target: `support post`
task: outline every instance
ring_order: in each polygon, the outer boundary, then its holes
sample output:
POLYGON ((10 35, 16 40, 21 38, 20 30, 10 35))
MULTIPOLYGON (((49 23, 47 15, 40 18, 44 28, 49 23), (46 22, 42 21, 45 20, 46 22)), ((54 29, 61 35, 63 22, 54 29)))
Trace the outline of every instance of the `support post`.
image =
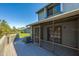
POLYGON ((35 42, 35 27, 33 30, 34 35, 33 33, 34 37, 33 35, 34 44, 35 42))
POLYGON ((33 41, 33 29, 31 25, 31 38, 33 41))
MULTIPOLYGON (((54 44, 54 33, 55 27, 54 20, 53 22, 53 42, 54 44)), ((53 53, 54 51, 54 47, 55 49, 54 45, 53 43, 53 53)))
POLYGON ((53 23, 53 38, 54 36, 54 27, 55 29, 54 24, 54 20, 53 23))

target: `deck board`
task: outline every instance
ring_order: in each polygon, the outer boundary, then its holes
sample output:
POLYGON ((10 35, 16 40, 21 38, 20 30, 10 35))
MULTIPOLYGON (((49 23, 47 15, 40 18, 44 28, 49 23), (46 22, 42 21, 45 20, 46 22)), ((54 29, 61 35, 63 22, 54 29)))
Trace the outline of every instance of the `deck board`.
POLYGON ((30 43, 26 44, 19 40, 20 41, 15 41, 14 44, 15 49, 18 56, 54 56, 54 54, 48 51, 47 50, 40 47, 32 43, 30 43))

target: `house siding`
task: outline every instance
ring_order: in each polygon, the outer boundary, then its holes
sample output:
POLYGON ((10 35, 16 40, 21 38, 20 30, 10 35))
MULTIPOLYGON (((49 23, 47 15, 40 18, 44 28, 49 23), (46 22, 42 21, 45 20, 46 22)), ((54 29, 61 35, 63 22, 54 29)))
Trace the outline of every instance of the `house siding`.
MULTIPOLYGON (((79 3, 60 3, 61 5, 60 4, 61 8, 61 13, 63 13, 71 11, 77 9, 79 9, 79 3)), ((45 7, 44 9, 39 12, 38 13, 38 21, 43 20, 46 18, 49 18, 47 16, 47 12, 45 7)), ((53 15, 52 14, 52 16, 53 16, 53 15)), ((55 16, 55 15, 54 14, 54 16, 55 16)))
POLYGON ((71 11, 77 9, 79 9, 79 3, 62 3, 63 14, 65 12, 71 11))
POLYGON ((76 47, 76 33, 77 35, 76 30, 76 21, 72 21, 68 22, 62 23, 62 44, 64 44, 72 47, 76 47))
MULTIPOLYGON (((44 36, 43 41, 42 40, 40 44, 42 45, 40 46, 48 50, 57 55, 65 55, 65 56, 68 55, 79 55, 79 51, 69 48, 68 48, 64 46, 61 45, 71 46, 69 47, 74 47, 75 49, 76 45, 76 42, 77 42, 78 44, 77 47, 78 46, 79 47, 79 32, 78 33, 78 37, 77 39, 76 33, 77 35, 76 29, 77 31, 76 25, 77 27, 77 23, 79 20, 75 20, 77 21, 64 22, 57 24, 62 26, 62 44, 58 45, 60 44, 56 44, 52 42, 46 40, 47 38, 47 34, 46 30, 47 30, 45 25, 44 28, 46 29, 43 29, 44 33, 43 38, 44 36), (78 38, 78 41, 78 42, 75 40, 77 40, 78 38), (61 54, 61 53, 62 53, 63 54, 61 54)), ((78 26, 78 28, 79 28, 79 27, 78 26)))
POLYGON ((78 36, 78 49, 79 47, 79 18, 78 20, 78 24, 77 22, 78 26, 77 32, 78 30, 77 34, 78 32, 78 34, 77 38, 78 36))
POLYGON ((39 21, 46 18, 46 12, 44 8, 43 10, 41 10, 38 14, 38 21, 39 21))

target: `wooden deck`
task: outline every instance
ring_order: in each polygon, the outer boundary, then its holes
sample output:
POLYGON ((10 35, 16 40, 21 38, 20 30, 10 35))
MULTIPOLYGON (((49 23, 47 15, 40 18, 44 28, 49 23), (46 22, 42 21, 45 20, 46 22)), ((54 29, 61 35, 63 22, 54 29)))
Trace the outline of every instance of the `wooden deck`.
POLYGON ((29 43, 25 44, 25 43, 20 40, 22 39, 19 40, 18 38, 14 43, 15 51, 16 49, 17 56, 55 56, 55 54, 47 50, 42 48, 35 44, 31 43, 29 43))

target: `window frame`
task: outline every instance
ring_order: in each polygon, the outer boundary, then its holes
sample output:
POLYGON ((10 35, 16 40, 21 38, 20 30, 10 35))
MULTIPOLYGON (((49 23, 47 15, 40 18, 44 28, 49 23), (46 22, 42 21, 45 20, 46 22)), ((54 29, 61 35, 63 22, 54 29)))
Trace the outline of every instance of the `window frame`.
POLYGON ((53 15, 53 7, 49 7, 51 8, 47 9, 47 15, 48 17, 53 15), (50 11, 51 13, 52 14, 49 13, 50 11))
MULTIPOLYGON (((54 13, 53 15, 54 11, 54 7, 58 5, 58 4, 54 6, 52 6, 49 8, 47 8, 47 17, 49 17, 55 15, 54 13), (51 9, 52 9, 52 13, 53 14, 49 15, 48 10, 51 9)), ((63 11, 63 3, 59 3, 60 5, 60 13, 64 12, 63 11)))
POLYGON ((54 41, 56 43, 62 44, 62 26, 61 25, 57 25, 54 27, 54 41), (58 28, 60 28, 60 32, 58 32, 58 28), (57 38, 55 37, 55 34, 56 34, 57 38), (61 37, 59 38, 58 35, 61 37), (56 41, 56 38, 58 41, 56 41), (55 29, 57 29, 55 30, 55 29), (57 32, 56 31, 57 30, 57 32), (56 33, 55 32, 56 32, 56 33), (59 34, 60 34, 60 35, 59 34))

